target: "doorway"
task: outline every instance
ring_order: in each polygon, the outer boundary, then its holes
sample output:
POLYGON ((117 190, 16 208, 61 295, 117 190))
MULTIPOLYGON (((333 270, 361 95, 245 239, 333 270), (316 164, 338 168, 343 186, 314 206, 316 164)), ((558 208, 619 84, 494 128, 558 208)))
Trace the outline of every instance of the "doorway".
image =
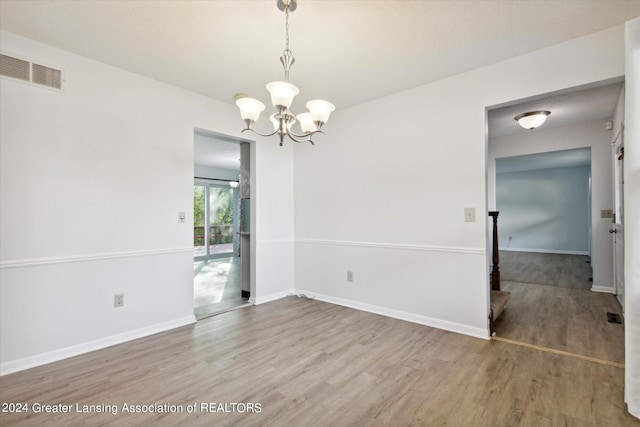
POLYGON ((243 164, 249 161, 243 158, 249 151, 240 149, 245 142, 229 137, 197 129, 194 133, 193 239, 194 255, 194 310, 197 320, 247 305, 249 294, 244 289, 249 282, 250 268, 242 268, 249 265, 250 248, 242 248, 241 228, 242 218, 241 197, 249 179, 248 172, 243 174, 243 164))
POLYGON ((608 322, 607 312, 621 313, 614 294, 611 259, 613 250, 610 234, 612 199, 611 141, 613 137, 610 124, 623 89, 622 78, 508 103, 488 109, 487 207, 499 211, 499 246, 502 250, 499 264, 502 277, 502 290, 512 292, 507 308, 495 323, 496 338, 597 359, 613 364, 624 364, 624 325, 608 322), (521 167, 524 160, 543 161, 549 152, 578 155, 582 152, 591 163, 567 165, 569 158, 560 156, 543 166, 524 171, 503 169, 521 167), (546 109, 552 113, 545 124, 534 130, 521 129, 513 118, 519 113, 546 109), (554 198, 553 205, 542 208, 534 203, 542 195, 554 198), (511 191, 510 197, 501 201, 499 192, 511 191), (572 181, 581 183, 580 188, 568 189, 572 181), (501 183, 498 176, 502 173, 509 179, 501 183), (525 187, 510 188, 515 183, 524 183, 525 187), (577 205, 583 206, 578 216, 577 205), (564 212, 557 211, 564 204, 564 212))

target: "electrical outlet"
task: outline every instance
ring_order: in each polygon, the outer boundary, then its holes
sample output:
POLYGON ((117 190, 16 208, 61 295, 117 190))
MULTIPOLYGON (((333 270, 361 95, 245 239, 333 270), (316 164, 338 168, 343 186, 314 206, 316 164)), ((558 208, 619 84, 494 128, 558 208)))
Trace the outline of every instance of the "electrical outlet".
POLYGON ((124 293, 119 293, 121 294, 115 294, 114 297, 114 307, 122 307, 124 304, 124 293))
POLYGON ((513 237, 512 236, 508 236, 508 240, 511 241, 512 241, 513 237))
POLYGON ((353 282, 353 272, 351 271, 347 271, 347 281, 349 282, 353 282))
POLYGON ((466 222, 474 222, 476 221, 476 217, 475 208, 464 208, 465 223, 466 222))

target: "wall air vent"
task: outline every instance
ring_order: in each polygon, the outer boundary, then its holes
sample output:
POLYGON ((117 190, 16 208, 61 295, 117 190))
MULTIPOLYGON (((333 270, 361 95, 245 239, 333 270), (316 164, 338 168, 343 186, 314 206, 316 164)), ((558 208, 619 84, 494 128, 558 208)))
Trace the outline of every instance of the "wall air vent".
POLYGON ((62 71, 42 65, 34 63, 28 61, 3 54, 0 54, 0 76, 4 76, 22 81, 60 90, 62 89, 62 71))

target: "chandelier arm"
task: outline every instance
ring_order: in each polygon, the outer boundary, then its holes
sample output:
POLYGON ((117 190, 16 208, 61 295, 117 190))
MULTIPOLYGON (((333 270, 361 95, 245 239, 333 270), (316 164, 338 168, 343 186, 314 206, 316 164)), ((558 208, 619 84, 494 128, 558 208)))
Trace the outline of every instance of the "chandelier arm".
POLYGON ((287 132, 287 136, 293 141, 297 143, 302 143, 309 142, 313 145, 315 145, 311 138, 311 134, 303 136, 299 136, 294 134, 288 133, 287 132), (305 138, 308 137, 308 139, 297 139, 300 138, 305 138))
POLYGON ((269 137, 275 135, 279 130, 274 131, 273 133, 267 134, 263 134, 251 128, 246 128, 241 131, 241 133, 242 133, 246 131, 250 131, 258 135, 265 137, 269 137))
POLYGON ((296 134, 292 132, 288 132, 289 135, 291 136, 291 135, 297 138, 301 138, 310 137, 315 134, 318 133, 325 134, 324 132, 320 130, 318 130, 302 135, 296 134))

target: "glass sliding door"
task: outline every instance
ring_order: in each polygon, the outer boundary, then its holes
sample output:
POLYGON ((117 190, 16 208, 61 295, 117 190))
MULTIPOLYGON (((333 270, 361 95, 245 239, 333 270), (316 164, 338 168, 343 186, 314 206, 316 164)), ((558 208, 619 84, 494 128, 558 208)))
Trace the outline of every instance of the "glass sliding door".
POLYGON ((198 260, 235 256, 238 252, 238 247, 236 231, 237 221, 237 190, 227 185, 214 183, 205 183, 197 182, 194 186, 194 258, 198 260))
POLYGON ((235 211, 234 196, 234 189, 227 185, 227 186, 209 185, 209 249, 208 256, 233 256, 234 252, 234 240, 235 236, 234 229, 234 216, 235 211))
POLYGON ((194 258, 199 259, 206 258, 208 252, 206 243, 208 240, 208 234, 205 225, 208 222, 206 217, 207 205, 206 201, 208 192, 206 185, 194 185, 194 254, 194 258))

